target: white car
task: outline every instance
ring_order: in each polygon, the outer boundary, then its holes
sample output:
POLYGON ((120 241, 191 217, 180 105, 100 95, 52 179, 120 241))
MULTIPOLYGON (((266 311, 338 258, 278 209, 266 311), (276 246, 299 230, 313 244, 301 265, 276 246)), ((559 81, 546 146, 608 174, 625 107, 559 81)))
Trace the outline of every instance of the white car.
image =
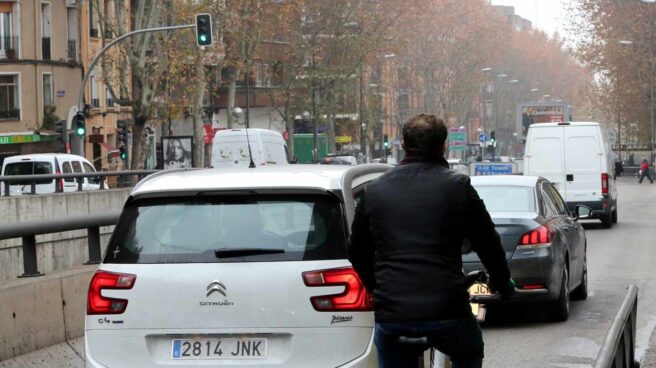
MULTIPOLYGON (((85 158, 77 155, 57 153, 46 153, 42 154, 35 154, 12 156, 5 159, 2 164, 2 169, 0 172, 2 176, 27 175, 48 174, 95 173, 96 171, 92 164, 85 158)), ((9 188, 9 192, 11 196, 18 196, 24 194, 43 194, 61 192, 73 192, 78 190, 78 186, 77 179, 73 178, 65 179, 43 179, 36 181, 35 188, 35 193, 31 193, 31 181, 27 180, 16 183, 12 182, 9 188)), ((101 178, 95 177, 87 177, 82 180, 82 191, 88 191, 99 190, 100 186, 101 178)), ((0 183, 0 193, 4 194, 4 187, 5 183, 0 183)), ((108 188, 106 182, 103 187, 108 188)))
POLYGON ((373 337, 374 321, 370 296, 347 260, 346 242, 355 207, 354 195, 368 182, 389 169, 389 165, 331 166, 307 165, 162 172, 150 176, 136 186, 126 203, 102 262, 90 283, 85 327, 86 367, 143 367, 188 366, 251 367, 375 367, 377 363, 373 337))

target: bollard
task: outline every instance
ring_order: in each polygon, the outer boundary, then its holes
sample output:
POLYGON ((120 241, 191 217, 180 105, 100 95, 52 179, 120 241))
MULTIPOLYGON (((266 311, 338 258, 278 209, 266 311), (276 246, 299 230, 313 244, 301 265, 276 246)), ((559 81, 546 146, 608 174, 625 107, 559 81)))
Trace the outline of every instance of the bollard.
POLYGON ((24 273, 18 278, 27 277, 31 277, 40 276, 44 274, 39 273, 37 268, 36 245, 35 235, 22 236, 23 264, 24 262, 24 273))
POLYGON ((84 264, 99 264, 101 260, 100 234, 99 226, 94 226, 96 227, 91 227, 87 228, 88 248, 88 252, 89 260, 84 264))
POLYGON ((84 178, 77 178, 77 191, 83 191, 83 184, 84 178))
POLYGON ((34 195, 36 194, 36 180, 35 180, 31 182, 31 194, 34 195))
POLYGON ((10 186, 11 182, 9 181, 5 181, 4 184, 4 196, 10 196, 10 186))

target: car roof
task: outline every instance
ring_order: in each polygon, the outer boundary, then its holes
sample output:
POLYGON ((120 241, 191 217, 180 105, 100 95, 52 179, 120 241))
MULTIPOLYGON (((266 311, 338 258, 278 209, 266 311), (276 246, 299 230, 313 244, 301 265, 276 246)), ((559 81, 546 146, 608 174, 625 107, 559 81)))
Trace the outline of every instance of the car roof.
POLYGON ((26 159, 32 159, 30 160, 39 159, 50 159, 55 157, 59 159, 71 159, 82 160, 86 161, 86 158, 78 155, 69 154, 61 153, 41 153, 37 154, 33 154, 21 155, 12 156, 5 158, 4 162, 15 161, 20 161, 26 159))
POLYGON ((543 178, 536 176, 510 175, 492 175, 488 176, 477 176, 471 177, 471 182, 473 186, 518 186, 531 187, 533 188, 537 185, 538 181, 544 180, 543 178))
MULTIPOLYGON (((246 129, 225 129, 223 130, 217 130, 215 136, 246 136, 246 129)), ((267 129, 253 128, 248 128, 248 135, 252 134, 255 135, 259 134, 268 135, 273 135, 277 137, 281 137, 282 139, 282 134, 276 131, 271 130, 267 129)))
POLYGON ((560 126, 564 127, 571 126, 599 126, 601 125, 597 122, 570 122, 566 123, 538 123, 530 125, 530 128, 543 128, 560 126))
POLYGON ((164 171, 151 175, 139 183, 132 191, 132 196, 148 192, 211 190, 248 189, 271 189, 286 188, 332 190, 341 189, 343 175, 351 166, 334 165, 294 165, 272 166, 260 166, 256 168, 232 167, 209 169, 172 170, 164 171))

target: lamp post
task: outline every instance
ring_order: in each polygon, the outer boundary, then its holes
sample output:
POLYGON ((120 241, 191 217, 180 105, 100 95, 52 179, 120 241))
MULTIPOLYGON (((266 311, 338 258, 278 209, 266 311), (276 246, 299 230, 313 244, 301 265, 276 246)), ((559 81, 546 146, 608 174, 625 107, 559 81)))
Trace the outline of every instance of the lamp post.
MULTIPOLYGON (((482 129, 482 133, 486 135, 487 121, 487 97, 488 83, 488 79, 487 76, 484 84, 482 96, 483 104, 483 110, 482 129)), ((492 67, 486 67, 481 69, 482 73, 486 74, 492 71, 492 67)), ((487 147, 487 139, 484 143, 484 147, 487 147)))
MULTIPOLYGON (((243 115, 244 115, 244 111, 243 109, 239 107, 235 107, 232 111, 232 115, 236 120, 237 123, 240 124, 239 122, 239 118, 243 115)), ((248 130, 248 127, 247 128, 248 130)))

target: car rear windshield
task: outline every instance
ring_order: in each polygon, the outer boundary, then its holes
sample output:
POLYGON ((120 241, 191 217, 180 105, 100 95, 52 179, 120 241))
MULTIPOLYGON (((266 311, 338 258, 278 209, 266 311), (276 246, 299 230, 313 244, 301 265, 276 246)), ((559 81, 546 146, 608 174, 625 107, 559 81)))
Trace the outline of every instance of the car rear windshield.
POLYGON ((486 207, 489 212, 535 212, 534 189, 529 187, 511 186, 475 186, 476 191, 484 202, 486 207))
MULTIPOLYGON (((31 161, 27 162, 21 162, 11 163, 6 165, 4 175, 7 176, 26 175, 41 174, 52 174, 53 172, 51 163, 38 161, 31 161)), ((30 180, 11 181, 11 185, 31 185, 32 181, 30 180)), ((36 181, 36 184, 49 184, 53 182, 53 179, 41 179, 36 181)))
POLYGON ((174 199, 151 199, 138 201, 126 207, 116 228, 105 257, 105 263, 179 263, 303 261, 341 259, 346 258, 346 235, 341 203, 337 198, 327 195, 221 195, 213 197, 174 199))

